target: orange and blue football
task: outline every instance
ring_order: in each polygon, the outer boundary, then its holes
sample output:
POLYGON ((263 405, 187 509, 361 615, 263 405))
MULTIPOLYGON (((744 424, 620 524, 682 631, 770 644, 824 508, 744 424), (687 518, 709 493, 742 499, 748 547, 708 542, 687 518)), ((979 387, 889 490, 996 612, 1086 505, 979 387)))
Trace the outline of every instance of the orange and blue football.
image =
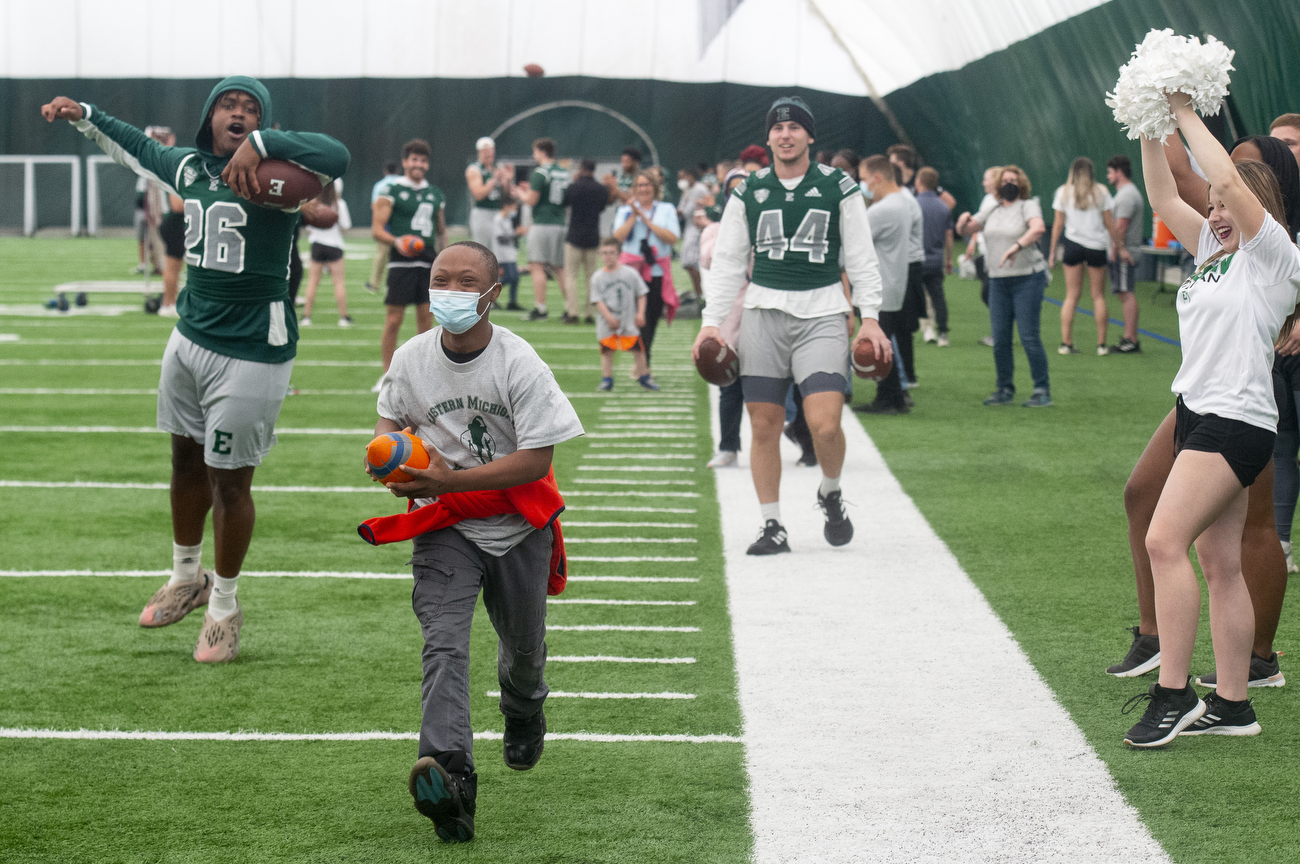
POLYGON ((368 469, 372 476, 384 483, 407 482, 415 478, 404 471, 400 470, 399 466, 404 465, 420 469, 427 468, 430 461, 429 454, 419 439, 405 432, 393 432, 378 435, 367 446, 367 459, 368 469))

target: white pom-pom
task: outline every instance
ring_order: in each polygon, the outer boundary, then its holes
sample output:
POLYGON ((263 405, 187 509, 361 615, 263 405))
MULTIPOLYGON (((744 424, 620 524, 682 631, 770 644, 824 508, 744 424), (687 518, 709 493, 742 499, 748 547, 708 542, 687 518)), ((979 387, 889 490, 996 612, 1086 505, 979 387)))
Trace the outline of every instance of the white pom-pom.
POLYGON ((1171 29, 1151 30, 1136 48, 1129 62, 1122 67, 1114 92, 1107 94, 1106 104, 1113 109, 1116 120, 1126 128, 1128 138, 1136 140, 1139 136, 1162 141, 1176 130, 1176 124, 1167 103, 1167 95, 1176 92, 1186 93, 1190 97, 1192 107, 1203 116, 1215 116, 1228 93, 1229 73, 1235 52, 1211 35, 1203 45, 1197 37, 1176 36, 1171 29))

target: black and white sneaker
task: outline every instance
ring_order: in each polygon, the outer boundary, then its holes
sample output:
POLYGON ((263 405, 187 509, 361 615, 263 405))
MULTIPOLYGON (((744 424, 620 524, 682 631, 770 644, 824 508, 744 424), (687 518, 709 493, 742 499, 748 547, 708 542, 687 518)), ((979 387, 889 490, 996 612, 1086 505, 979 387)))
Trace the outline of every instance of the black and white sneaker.
MULTIPOLYGON (((1280 654, 1275 652, 1268 658, 1262 658, 1252 652, 1247 686, 1252 688, 1257 687, 1281 687, 1285 685, 1285 679, 1280 670, 1279 660, 1280 654)), ((1199 687, 1217 688, 1217 672, 1213 672, 1206 675, 1198 677, 1195 682, 1199 687)))
POLYGON ((854 533, 853 526, 846 513, 841 491, 836 490, 826 495, 818 492, 817 501, 818 505, 823 511, 826 517, 826 522, 824 528, 824 537, 831 546, 842 546, 850 542, 854 533))
POLYGON ((786 530, 776 519, 768 519, 757 540, 748 547, 746 555, 768 555, 791 552, 788 543, 788 535, 786 530))
POLYGON ((1131 746, 1141 748, 1158 748, 1169 743, 1204 713, 1206 708, 1205 703, 1198 698, 1188 679, 1188 684, 1181 690, 1172 690, 1153 683, 1148 692, 1134 697, 1127 702, 1120 713, 1124 714, 1131 713, 1143 699, 1149 702, 1140 721, 1130 729, 1123 740, 1131 746))
POLYGON ((1133 635, 1131 646, 1124 660, 1107 668, 1106 673, 1118 677, 1137 677, 1159 667, 1160 663, 1160 652, 1159 635, 1141 635, 1138 626, 1127 628, 1133 635))
MULTIPOLYGON (((408 787, 418 811, 433 821, 437 835, 444 841, 450 843, 468 842, 474 835, 474 820, 477 779, 476 773, 450 772, 433 757, 422 757, 415 763, 409 778, 408 787)), ((449 761, 453 768, 459 767, 449 761)))
POLYGON ((1110 347, 1108 353, 1113 354, 1132 354, 1141 353, 1140 341, 1135 340, 1131 340, 1126 337, 1120 340, 1118 344, 1110 347))
POLYGON ((1232 702, 1222 699, 1215 692, 1205 696, 1205 712, 1180 734, 1186 736, 1209 735, 1244 736, 1258 735, 1262 731, 1250 701, 1232 702))
POLYGON ((546 320, 549 314, 548 311, 542 311, 534 307, 522 320, 526 322, 535 321, 546 320))

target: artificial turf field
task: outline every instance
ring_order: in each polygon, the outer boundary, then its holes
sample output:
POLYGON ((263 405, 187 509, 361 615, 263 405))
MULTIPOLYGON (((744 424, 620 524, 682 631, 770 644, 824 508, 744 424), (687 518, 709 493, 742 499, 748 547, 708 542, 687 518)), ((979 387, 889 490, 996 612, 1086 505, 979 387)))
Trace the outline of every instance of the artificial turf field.
MULTIPOLYGON (((1155 836, 1177 861, 1296 861, 1300 837, 1291 802, 1300 797, 1300 731, 1294 687, 1251 691, 1265 734, 1251 739, 1181 739, 1162 752, 1129 752, 1119 741, 1135 716, 1121 717, 1119 707, 1152 679, 1117 680, 1100 672, 1128 649, 1126 626, 1137 623, 1120 492, 1131 466, 1168 406, 1179 350, 1145 337, 1140 357, 1050 356, 1054 408, 981 407, 993 381, 991 352, 976 341, 989 331, 975 283, 949 278, 953 347, 918 346, 917 408, 907 417, 868 418, 865 425, 893 470, 1084 732, 1155 836)), ((412 807, 404 783, 415 754, 414 740, 308 741, 0 739, 0 860, 177 861, 745 861, 751 845, 741 744, 552 740, 539 767, 523 775, 504 768, 495 739, 476 743, 480 790, 476 840, 468 847, 444 847, 412 807)), ((662 328, 655 354, 662 395, 643 395, 620 369, 614 394, 595 397, 597 356, 590 328, 526 323, 500 312, 494 320, 531 339, 573 400, 590 435, 557 448, 556 473, 569 496, 565 538, 697 541, 573 543, 574 575, 693 579, 699 582, 573 581, 561 599, 694 602, 688 606, 563 603, 550 607, 550 655, 695 659, 694 664, 552 662, 547 677, 553 691, 692 694, 695 699, 551 699, 547 719, 552 734, 741 736, 712 482, 707 393, 685 356, 697 321, 662 328), (639 453, 693 457, 642 464, 692 471, 627 472, 639 453), (564 630, 574 626, 698 627, 698 631, 564 630), (636 557, 695 558, 687 561, 583 561, 636 557)), ((246 618, 241 657, 225 667, 201 667, 189 659, 200 616, 159 631, 141 630, 134 619, 162 577, 54 576, 0 579, 0 728, 291 733, 412 732, 419 727, 419 635, 404 580, 251 576, 240 583, 246 618)), ((0 332, 19 339, 0 342, 0 427, 152 426, 155 383, 170 322, 136 312, 137 298, 94 296, 91 307, 131 303, 121 316, 15 316, 6 307, 45 300, 53 284, 71 279, 118 279, 135 260, 133 240, 0 239, 0 332), (23 393, 37 388, 121 393, 23 393)), ((360 290, 366 261, 349 262, 350 303, 359 327, 340 331, 325 290, 301 345, 277 445, 255 477, 257 486, 364 487, 357 459, 367 434, 294 434, 287 429, 361 430, 373 427, 380 299, 360 290)), ((170 536, 165 489, 0 487, 0 570, 163 570, 170 536)), ((354 534, 357 521, 400 508, 384 493, 258 491, 258 525, 245 571, 403 572, 406 549, 368 547, 354 534)), ((0 481, 166 484, 167 437, 158 434, 0 431, 0 481)), ((492 630, 480 613, 470 651, 474 729, 499 732, 492 630)), ((1143 327, 1175 337, 1172 298, 1143 285, 1143 327)), ((915 645, 918 688, 942 682, 944 658, 915 645)), ((1292 597, 1276 645, 1285 652, 1300 633, 1292 597)), ((1194 672, 1212 669, 1204 617, 1194 672)), ((850 492, 855 521, 870 519, 870 495, 850 492)), ((1043 307, 1048 350, 1057 343, 1056 307, 1043 307)), ((1090 345, 1092 319, 1078 317, 1075 344, 1090 345)), ((1018 388, 1029 391, 1024 355, 1017 348, 1018 388)))

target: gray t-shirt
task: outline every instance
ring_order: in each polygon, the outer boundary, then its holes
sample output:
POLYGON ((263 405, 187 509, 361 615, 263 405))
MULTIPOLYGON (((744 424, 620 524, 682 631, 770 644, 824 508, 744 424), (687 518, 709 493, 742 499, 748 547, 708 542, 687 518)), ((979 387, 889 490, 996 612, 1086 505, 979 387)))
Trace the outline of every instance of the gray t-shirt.
POLYGON ((1143 197, 1137 186, 1130 182, 1117 190, 1113 197, 1112 211, 1113 217, 1117 220, 1124 218, 1131 219, 1123 243, 1132 255, 1136 255, 1138 250, 1143 244, 1143 220, 1145 205, 1143 197))
POLYGON ((611 272, 602 267, 590 277, 590 299, 592 303, 603 302, 611 314, 618 318, 621 324, 616 332, 611 330, 603 315, 596 315, 597 339, 602 340, 614 335, 629 336, 639 336, 640 331, 635 322, 638 298, 649 293, 648 287, 636 270, 627 265, 621 265, 611 272))
POLYGON ((1000 266, 1001 258, 1027 232, 1031 218, 1042 218, 1041 204, 1036 197, 1027 200, 1021 199, 1006 205, 996 200, 986 201, 976 217, 983 227, 982 233, 986 251, 986 269, 991 278, 1001 278, 1022 276, 1045 270, 1046 266, 1042 254, 1035 244, 1021 250, 1007 267, 1000 266))
MULTIPOLYGON (((912 228, 912 232, 909 238, 908 255, 908 263, 923 263, 925 260, 923 214, 918 205, 917 213, 920 214, 912 228)), ((915 203, 916 195, 913 189, 904 186, 900 191, 915 203)))
POLYGON ((881 311, 894 312, 902 309, 907 287, 909 263, 915 227, 919 228, 923 219, 919 206, 912 197, 901 191, 889 194, 872 203, 867 213, 883 289, 881 311))
MULTIPOLYGON (((490 343, 481 355, 466 363, 453 363, 443 351, 441 326, 415 337, 397 349, 378 398, 378 414, 404 427, 409 426, 431 451, 435 449, 449 467, 459 471, 482 465, 520 450, 551 446, 585 434, 576 412, 557 384, 551 371, 524 339, 495 324, 490 343)), ((499 558, 535 529, 519 514, 464 520, 454 527, 467 539, 486 552, 499 558)), ((414 537, 414 560, 428 554, 426 535, 414 537)), ((429 503, 433 499, 416 499, 417 506, 429 503)))

